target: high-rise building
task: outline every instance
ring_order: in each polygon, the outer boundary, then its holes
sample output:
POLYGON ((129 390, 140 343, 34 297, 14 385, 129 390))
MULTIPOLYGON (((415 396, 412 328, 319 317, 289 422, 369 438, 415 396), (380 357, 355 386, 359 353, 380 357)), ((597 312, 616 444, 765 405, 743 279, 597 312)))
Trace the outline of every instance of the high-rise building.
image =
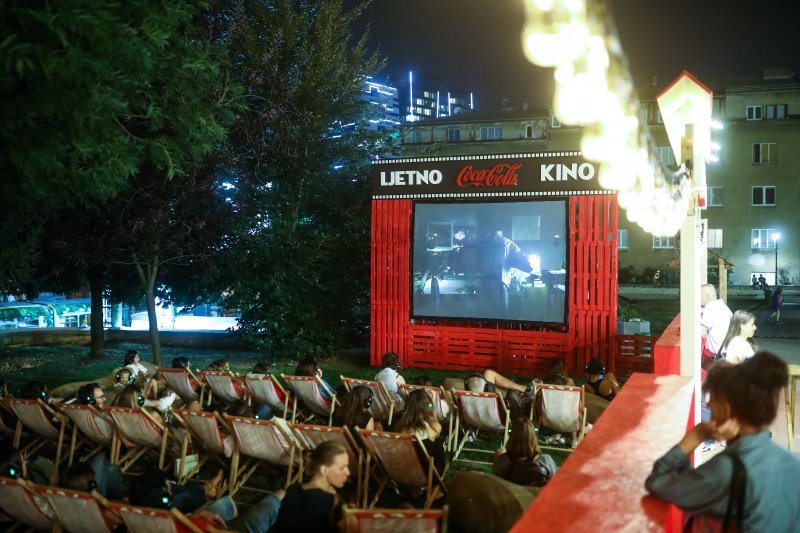
POLYGON ((366 76, 363 85, 362 100, 367 102, 372 106, 367 123, 368 128, 375 131, 389 131, 399 129, 401 121, 399 106, 398 89, 390 85, 376 82, 371 76, 366 76))
POLYGON ((436 76, 409 71, 408 75, 402 83, 400 89, 400 100, 404 121, 411 122, 446 117, 456 115, 462 112, 474 109, 474 98, 472 92, 444 83, 436 76))

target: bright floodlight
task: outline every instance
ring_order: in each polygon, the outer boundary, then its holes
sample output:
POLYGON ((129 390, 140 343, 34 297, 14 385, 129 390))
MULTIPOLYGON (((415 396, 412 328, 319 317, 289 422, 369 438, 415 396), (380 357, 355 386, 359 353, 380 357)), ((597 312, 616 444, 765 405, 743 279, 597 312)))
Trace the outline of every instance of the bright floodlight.
POLYGON ((779 233, 773 233, 772 237, 774 241, 778 241, 780 238, 781 237, 779 233))

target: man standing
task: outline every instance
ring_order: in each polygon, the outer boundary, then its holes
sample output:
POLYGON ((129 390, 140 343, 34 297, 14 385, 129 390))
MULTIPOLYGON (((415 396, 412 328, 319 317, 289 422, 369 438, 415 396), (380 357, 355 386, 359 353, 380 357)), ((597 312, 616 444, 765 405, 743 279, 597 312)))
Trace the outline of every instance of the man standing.
POLYGON ((722 299, 718 299, 715 287, 711 284, 706 284, 701 286, 701 302, 702 312, 701 321, 703 341, 703 350, 704 360, 717 354, 723 342, 729 326, 732 315, 731 311, 722 299))

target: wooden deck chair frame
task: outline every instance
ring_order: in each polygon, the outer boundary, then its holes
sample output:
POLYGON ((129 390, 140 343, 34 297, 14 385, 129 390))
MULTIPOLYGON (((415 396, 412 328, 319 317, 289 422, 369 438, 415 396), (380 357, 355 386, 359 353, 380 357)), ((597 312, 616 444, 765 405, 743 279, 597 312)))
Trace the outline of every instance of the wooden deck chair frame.
POLYGON ((191 370, 183 368, 174 369, 172 368, 159 368, 158 371, 163 376, 168 388, 176 393, 186 405, 196 400, 202 406, 205 390, 205 383, 198 378, 191 370), (199 393, 191 386, 192 382, 196 384, 200 391, 199 393))
POLYGON ((214 396, 218 397, 223 403, 230 404, 240 400, 244 400, 250 403, 249 397, 247 394, 247 389, 243 387, 241 395, 237 394, 234 382, 237 378, 232 372, 226 371, 217 371, 203 370, 199 372, 201 378, 207 385, 208 391, 206 399, 206 405, 210 405, 214 396))
POLYGON ((312 418, 315 416, 323 420, 327 419, 327 425, 332 426, 334 413, 338 402, 335 391, 331 390, 318 376, 300 376, 281 374, 282 378, 292 390, 293 394, 292 418, 291 420, 292 424, 296 421, 298 402, 298 397, 305 407, 312 412, 312 418), (314 382, 316 386, 314 393, 314 398, 307 398, 305 394, 299 390, 295 384, 302 382, 314 382), (321 391, 325 390, 331 398, 330 405, 323 401, 318 401, 316 396, 323 398, 321 391))
MULTIPOLYGON (((284 488, 301 479, 302 473, 300 466, 300 459, 295 435, 287 433, 280 425, 272 421, 241 417, 224 414, 223 417, 231 427, 237 451, 236 458, 232 457, 231 466, 231 479, 236 478, 236 482, 231 484, 229 488, 231 496, 243 487, 252 474, 263 464, 267 464, 271 467, 288 467, 284 488), (244 431, 267 431, 278 438, 278 443, 282 449, 278 457, 283 456, 286 460, 286 465, 280 460, 270 461, 249 448, 243 442, 244 431), (247 430, 246 428, 262 428, 257 430, 253 429, 247 430)), ((264 443, 252 443, 258 445, 264 443)), ((259 451, 265 451, 264 447, 259 451)))
MULTIPOLYGON (((15 434, 15 428, 11 428, 7 426, 0 416, 0 436, 7 437, 13 441, 15 434)), ((5 398, 0 401, 0 409, 4 410, 10 414, 14 415, 13 411, 8 405, 5 398)))
MULTIPOLYGON (((572 436, 577 438, 578 443, 582 440, 585 434, 585 427, 587 415, 587 410, 585 406, 585 390, 583 386, 571 386, 544 384, 537 384, 535 387, 535 393, 534 397, 537 398, 541 390, 542 394, 546 391, 569 391, 580 394, 579 404, 577 410, 574 414, 576 419, 575 423, 576 427, 575 431, 571 432, 572 436)), ((571 452, 570 448, 557 447, 545 445, 540 445, 540 448, 554 450, 571 452)), ((545 415, 537 413, 537 418, 536 423, 537 429, 549 426, 542 426, 543 422, 540 418, 545 415)), ((544 398, 542 398, 542 410, 544 407, 544 398)), ((551 428, 556 430, 559 428, 551 428)))
MULTIPOLYGON (((151 533, 154 531, 173 531, 177 533, 178 529, 175 523, 178 522, 193 533, 203 533, 203 531, 197 526, 185 515, 175 508, 168 510, 141 507, 115 502, 106 502, 105 505, 109 510, 116 513, 120 516, 128 530, 132 533, 151 533), (164 521, 165 525, 170 524, 172 529, 154 529, 155 525, 153 521, 164 521), (147 518, 152 521, 146 525, 137 523, 133 517, 138 515, 147 518)), ((206 531, 210 532, 221 531, 210 525, 206 531)))
POLYGON ((455 421, 455 427, 454 442, 459 439, 459 432, 463 430, 463 434, 455 447, 453 461, 457 460, 479 464, 493 464, 489 462, 464 459, 459 459, 459 455, 464 451, 494 454, 494 451, 475 448, 466 448, 465 445, 471 436, 476 437, 478 431, 489 431, 497 433, 503 432, 503 447, 505 447, 508 439, 510 423, 510 413, 503 398, 497 393, 462 391, 453 390, 452 394, 458 407, 458 415, 455 421), (483 413, 476 413, 475 402, 483 404, 483 413), (496 412, 496 419, 480 418, 496 412), (494 400, 493 406, 489 406, 489 401, 494 400))
POLYGON ((429 508, 439 492, 446 492, 442 474, 438 472, 433 462, 433 458, 429 456, 423 444, 416 436, 398 433, 358 430, 357 433, 367 454, 366 458, 363 495, 363 506, 373 508, 390 481, 402 486, 414 488, 424 487, 426 491, 425 509, 429 508), (385 475, 384 479, 379 484, 373 499, 368 506, 369 480, 372 475, 372 469, 378 464, 385 475), (426 480, 424 484, 409 483, 409 476, 414 474, 413 465, 418 466, 420 476, 426 480), (410 460, 401 466, 397 464, 397 442, 403 443, 399 447, 403 448, 403 455, 410 460), (388 443, 395 444, 395 451, 389 450, 388 443), (377 445, 375 443, 386 443, 387 446, 377 445))
MULTIPOLYGON (((224 452, 224 439, 219 429, 220 425, 233 436, 233 431, 229 422, 216 411, 212 413, 204 412, 191 412, 179 409, 172 409, 174 418, 186 429, 181 449, 180 465, 185 464, 189 449, 190 441, 195 452, 200 448, 202 452, 196 466, 187 472, 183 472, 178 477, 178 483, 186 483, 188 479, 195 475, 209 459, 215 460, 228 469, 230 463, 239 464, 238 449, 234 444, 231 457, 227 458, 224 452), (213 423, 213 429, 218 440, 217 442, 209 441, 209 436, 200 431, 200 425, 196 420, 203 420, 210 428, 213 423)), ((230 486, 235 485, 236 473, 231 469, 229 477, 220 488, 220 496, 230 486)))
MULTIPOLYGON (((342 444, 348 451, 351 472, 356 470, 356 501, 360 503, 363 484, 364 451, 351 432, 348 427, 341 427, 307 424, 289 424, 298 442, 306 450, 312 450, 326 440, 333 440, 342 444)), ((300 468, 301 480, 305 465, 300 454, 300 468)))
POLYGON ((74 404, 63 404, 61 408, 63 413, 70 418, 73 427, 70 442, 70 448, 67 465, 71 465, 74 460, 74 455, 80 444, 78 435, 83 435, 83 442, 91 448, 87 453, 81 456, 80 460, 85 461, 104 450, 108 450, 110 460, 116 445, 117 434, 114 430, 114 421, 102 411, 91 405, 82 405, 74 404), (106 435, 99 425, 98 419, 109 426, 110 436, 106 435))
POLYGON ((360 385, 368 387, 373 393, 373 402, 369 410, 371 414, 376 421, 385 422, 391 427, 396 400, 391 396, 383 383, 379 381, 366 380, 354 378, 350 378, 340 375, 341 381, 349 393, 353 388, 360 385))
POLYGON ((798 377, 800 377, 800 365, 788 365, 789 377, 787 386, 788 390, 785 395, 787 418, 788 444, 789 450, 795 451, 795 427, 796 405, 796 396, 798 377))
MULTIPOLYGON (((405 528, 400 527, 400 532, 410 531, 426 533, 447 533, 449 508, 446 504, 440 509, 428 509, 424 510, 412 509, 394 509, 382 508, 362 509, 348 504, 343 507, 343 533, 362 533, 360 519, 389 519, 396 523, 397 520, 410 521, 417 519, 435 520, 436 524, 433 529, 422 529, 420 525, 410 524, 405 528)), ((391 529, 397 532, 397 527, 391 529)), ((366 531, 373 531, 371 528, 366 531)))
POLYGON ((15 498, 10 502, 7 494, 3 494, 4 498, 0 498, 0 508, 13 519, 20 523, 42 530, 49 530, 57 528, 57 522, 54 515, 49 516, 42 508, 40 504, 41 498, 34 489, 34 484, 22 479, 13 479, 0 477, 0 493, 10 493, 15 498))
POLYGON ((156 418, 144 408, 110 407, 103 408, 105 412, 109 414, 114 422, 114 426, 117 433, 116 449, 113 451, 112 462, 119 465, 124 473, 144 455, 149 453, 159 457, 159 469, 164 470, 167 449, 170 439, 179 444, 170 433, 169 428, 156 418), (145 427, 149 427, 155 431, 154 435, 160 442, 159 447, 153 446, 155 439, 147 439, 143 436, 135 434, 131 428, 121 424, 121 419, 133 415, 146 422, 145 427), (134 452, 120 458, 121 448, 123 443, 134 452))
POLYGON ((286 390, 276 377, 270 374, 249 374, 245 376, 245 383, 252 399, 261 404, 267 405, 275 414, 282 413, 282 418, 286 419, 287 417, 291 392, 286 390), (282 393, 284 400, 280 401, 277 394, 270 395, 269 386, 274 390, 278 390, 282 393))
POLYGON ((406 399, 411 391, 421 389, 426 391, 432 398, 436 416, 440 423, 447 424, 448 430, 448 435, 446 443, 446 450, 450 452, 453 448, 453 442, 455 438, 455 417, 456 409, 454 405, 447 401, 444 388, 440 386, 439 387, 422 385, 408 384, 401 384, 398 388, 401 395, 406 399), (445 415, 441 407, 441 402, 448 403, 450 408, 449 413, 445 415))
POLYGON ((40 399, 32 400, 9 398, 7 402, 17 419, 17 423, 12 446, 20 450, 23 455, 32 455, 46 444, 55 444, 56 448, 55 466, 57 470, 63 460, 62 451, 64 438, 68 417, 56 411, 40 399), (31 439, 24 447, 20 447, 23 426, 32 432, 31 439))
POLYGON ((104 531, 110 533, 113 529, 109 525, 102 513, 104 506, 102 502, 103 497, 95 491, 91 493, 53 487, 46 487, 34 484, 33 489, 41 496, 47 500, 61 529, 78 533, 91 533, 104 531), (64 503, 74 500, 90 503, 87 507, 82 507, 74 512, 66 512, 69 505, 64 503), (90 517, 96 527, 98 520, 102 522, 104 529, 88 527, 87 522, 90 517), (95 516, 91 517, 86 514, 96 511, 95 516))

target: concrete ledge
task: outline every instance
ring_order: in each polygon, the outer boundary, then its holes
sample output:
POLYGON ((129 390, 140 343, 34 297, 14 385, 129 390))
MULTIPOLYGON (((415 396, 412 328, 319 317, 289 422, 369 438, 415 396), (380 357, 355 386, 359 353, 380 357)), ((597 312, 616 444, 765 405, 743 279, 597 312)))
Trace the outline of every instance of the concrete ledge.
MULTIPOLYGON (((90 331, 86 329, 68 328, 25 328, 20 329, 0 331, 0 346, 69 344, 80 345, 90 345, 90 331)), ((163 346, 199 348, 235 349, 243 349, 247 347, 239 335, 235 333, 210 331, 161 331, 159 335, 163 346)), ((150 344, 149 331, 110 329, 105 331, 104 340, 109 343, 126 342, 144 344, 150 344)))

